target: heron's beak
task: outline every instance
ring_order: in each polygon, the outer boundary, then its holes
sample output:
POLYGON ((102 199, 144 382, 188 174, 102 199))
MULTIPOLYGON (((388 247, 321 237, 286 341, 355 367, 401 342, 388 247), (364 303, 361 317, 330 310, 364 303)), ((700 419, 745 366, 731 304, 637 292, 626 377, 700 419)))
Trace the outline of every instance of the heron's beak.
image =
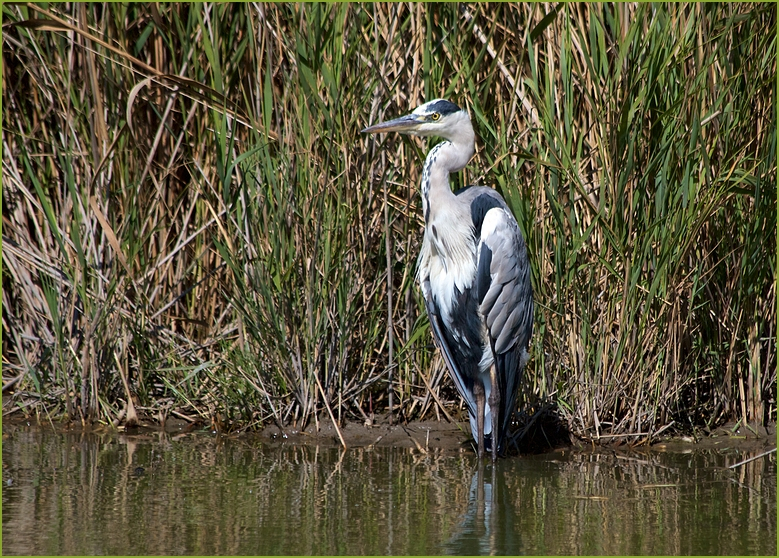
POLYGON ((405 116, 371 126, 362 130, 361 133, 378 133, 395 132, 406 133, 415 131, 422 123, 416 115, 410 114, 405 116))

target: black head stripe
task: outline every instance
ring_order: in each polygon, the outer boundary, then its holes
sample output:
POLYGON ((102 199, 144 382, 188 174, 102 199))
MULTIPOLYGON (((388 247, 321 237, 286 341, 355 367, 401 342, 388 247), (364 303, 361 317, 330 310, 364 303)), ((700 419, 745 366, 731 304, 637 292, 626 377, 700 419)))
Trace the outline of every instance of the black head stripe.
POLYGON ((457 112, 461 110, 457 105, 447 100, 439 100, 433 104, 428 107, 428 110, 439 113, 443 116, 457 112))

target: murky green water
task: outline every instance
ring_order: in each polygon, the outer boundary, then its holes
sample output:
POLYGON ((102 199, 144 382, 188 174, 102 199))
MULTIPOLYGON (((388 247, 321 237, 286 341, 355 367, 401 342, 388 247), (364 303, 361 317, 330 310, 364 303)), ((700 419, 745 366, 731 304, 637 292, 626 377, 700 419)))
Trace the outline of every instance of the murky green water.
POLYGON ((776 554, 777 526, 776 452, 731 470, 725 468, 750 456, 737 450, 693 451, 686 453, 641 452, 561 452, 501 460, 494 469, 488 462, 479 470, 472 455, 390 448, 340 450, 336 447, 267 446, 250 437, 232 439, 203 433, 175 435, 160 433, 134 436, 54 433, 38 429, 12 427, 5 430, 3 443, 2 554, 398 554, 776 554))

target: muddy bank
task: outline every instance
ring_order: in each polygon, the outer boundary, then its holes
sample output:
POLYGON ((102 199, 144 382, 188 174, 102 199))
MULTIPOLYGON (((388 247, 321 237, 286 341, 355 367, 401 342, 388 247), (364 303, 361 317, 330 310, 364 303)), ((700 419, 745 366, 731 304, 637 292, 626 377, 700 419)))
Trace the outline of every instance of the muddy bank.
MULTIPOLYGON (((438 448, 446 450, 472 452, 473 446, 469 422, 454 423, 431 421, 420 421, 391 425, 384 419, 373 425, 349 422, 340 428, 340 435, 329 420, 321 420, 316 424, 311 424, 303 431, 292 428, 279 429, 276 425, 268 426, 257 435, 263 440, 273 443, 340 445, 342 438, 347 447, 384 447, 388 446, 414 448, 425 451, 438 448)), ((669 436, 656 439, 649 446, 644 442, 627 442, 619 438, 603 438, 599 440, 584 440, 571 435, 549 437, 539 441, 537 435, 531 440, 517 440, 520 453, 536 453, 564 448, 585 449, 593 447, 648 447, 655 450, 681 452, 697 449, 736 449, 746 451, 768 450, 777 447, 776 424, 765 427, 744 427, 732 422, 707 433, 702 431, 696 436, 669 436)))
POLYGON ((268 426, 257 435, 262 439, 270 442, 300 444, 330 444, 341 445, 341 438, 347 447, 403 447, 424 450, 437 449, 471 451, 471 438, 469 422, 455 423, 432 421, 417 421, 390 425, 388 421, 384 420, 371 425, 355 422, 348 422, 340 428, 340 433, 329 420, 320 420, 301 431, 293 428, 280 429, 277 425, 268 426))
MULTIPOLYGON (((154 432, 165 432, 172 434, 209 431, 214 434, 232 437, 256 438, 259 442, 275 444, 316 445, 342 445, 342 441, 348 448, 385 447, 396 447, 416 449, 424 452, 437 449, 449 452, 474 452, 469 422, 425 421, 414 421, 390 424, 387 416, 381 416, 371 424, 348 421, 337 430, 328 417, 313 421, 303 430, 288 425, 282 429, 272 424, 257 432, 237 432, 221 431, 204 423, 171 418, 162 425, 155 421, 143 420, 136 427, 113 427, 103 424, 83 425, 79 422, 37 421, 33 418, 3 418, 3 434, 18 427, 37 426, 63 432, 81 431, 99 433, 121 432, 125 436, 144 436, 154 432)), ((600 439, 582 439, 559 429, 556 425, 542 425, 536 430, 516 439, 517 447, 512 447, 511 453, 541 453, 561 448, 586 449, 597 447, 630 448, 649 448, 660 451, 682 452, 705 449, 719 450, 732 449, 747 451, 766 451, 777 447, 776 423, 765 427, 743 426, 737 423, 729 423, 708 432, 700 431, 695 435, 677 435, 655 438, 649 446, 644 439, 630 439, 626 437, 604 437, 600 439)))

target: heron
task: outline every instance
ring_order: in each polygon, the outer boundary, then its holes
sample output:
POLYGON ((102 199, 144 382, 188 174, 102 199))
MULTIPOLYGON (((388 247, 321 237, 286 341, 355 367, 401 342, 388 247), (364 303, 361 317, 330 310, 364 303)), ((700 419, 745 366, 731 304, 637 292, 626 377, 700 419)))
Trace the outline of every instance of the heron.
POLYGON ((449 100, 436 99, 418 106, 410 114, 365 128, 362 132, 371 134, 391 132, 444 139, 429 150, 424 163, 421 182, 424 235, 417 266, 417 275, 434 339, 442 354, 456 389, 467 405, 472 433, 480 460, 490 450, 493 462, 503 451, 523 369, 529 359, 528 348, 533 326, 533 299, 527 246, 516 220, 502 196, 493 188, 472 185, 452 192, 448 176, 465 168, 475 151, 475 134, 468 112, 449 100))

